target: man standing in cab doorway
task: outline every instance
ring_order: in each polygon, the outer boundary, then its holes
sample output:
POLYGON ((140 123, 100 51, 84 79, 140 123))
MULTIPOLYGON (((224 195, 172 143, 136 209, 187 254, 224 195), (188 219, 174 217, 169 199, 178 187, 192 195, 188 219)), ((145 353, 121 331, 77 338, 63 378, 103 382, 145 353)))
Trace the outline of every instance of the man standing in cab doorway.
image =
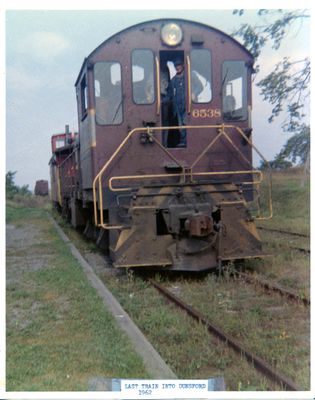
MULTIPOLYGON (((184 66, 183 61, 178 59, 174 61, 175 71, 176 69, 176 74, 171 80, 168 87, 167 93, 168 101, 172 104, 173 114, 174 118, 176 118, 179 126, 182 126, 186 124, 185 89, 185 79, 184 66)), ((180 140, 176 147, 186 147, 186 129, 180 129, 180 140)))

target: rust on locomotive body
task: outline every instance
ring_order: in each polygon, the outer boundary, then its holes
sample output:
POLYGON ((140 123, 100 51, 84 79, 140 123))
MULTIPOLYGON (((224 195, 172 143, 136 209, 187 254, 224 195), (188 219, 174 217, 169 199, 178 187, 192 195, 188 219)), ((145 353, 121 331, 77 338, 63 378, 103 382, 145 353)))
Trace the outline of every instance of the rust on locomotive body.
POLYGON ((68 127, 65 133, 54 135, 52 139, 51 178, 52 200, 64 213, 75 227, 84 226, 87 234, 96 238, 99 245, 109 253, 114 265, 118 267, 159 267, 183 270, 201 270, 215 267, 223 261, 263 256, 262 247, 255 225, 255 218, 270 218, 272 214, 272 205, 269 199, 269 215, 264 217, 259 209, 253 216, 249 206, 259 204, 259 187, 264 176, 253 167, 252 156, 253 150, 262 156, 252 141, 251 110, 252 106, 251 77, 253 70, 253 57, 242 45, 221 31, 200 23, 176 19, 164 19, 145 22, 128 28, 107 39, 85 59, 75 84, 77 97, 79 132, 70 136, 68 127), (183 92, 184 117, 179 118, 170 99, 170 81, 176 73, 175 66, 178 61, 184 66, 183 92), (63 143, 56 147, 58 139, 63 143))

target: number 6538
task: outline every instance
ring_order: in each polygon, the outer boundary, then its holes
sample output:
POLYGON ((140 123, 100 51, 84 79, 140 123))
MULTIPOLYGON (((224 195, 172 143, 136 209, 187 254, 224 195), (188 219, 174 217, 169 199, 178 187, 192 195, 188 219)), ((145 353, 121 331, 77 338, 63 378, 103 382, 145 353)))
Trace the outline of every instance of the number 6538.
POLYGON ((221 110, 216 108, 217 109, 213 109, 209 108, 210 109, 194 109, 192 112, 192 117, 195 118, 217 118, 221 117, 221 110))

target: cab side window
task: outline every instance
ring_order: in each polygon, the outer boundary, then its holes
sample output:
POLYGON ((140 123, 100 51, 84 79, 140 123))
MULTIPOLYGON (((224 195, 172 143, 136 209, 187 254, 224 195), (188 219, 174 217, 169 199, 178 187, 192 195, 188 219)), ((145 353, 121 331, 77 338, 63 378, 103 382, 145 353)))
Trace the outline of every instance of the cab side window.
POLYGON ((206 103, 210 102, 212 98, 211 79, 211 54, 209 50, 203 49, 195 49, 190 53, 191 65, 191 85, 192 101, 195 103, 206 103))
POLYGON ((154 103, 155 99, 154 72, 154 56, 152 51, 148 49, 137 49, 132 52, 132 79, 133 101, 137 104, 150 104, 154 103))
POLYGON ((244 61, 226 61, 223 63, 222 76, 222 89, 223 115, 225 120, 234 121, 247 120, 247 69, 244 61))
POLYGON ((94 66, 94 88, 95 102, 96 122, 100 125, 116 125, 122 123, 123 117, 123 105, 122 88, 121 67, 118 62, 97 62, 94 66))
POLYGON ((88 103, 88 99, 87 84, 86 75, 84 75, 81 81, 80 86, 80 94, 81 112, 81 118, 84 119, 87 114, 88 103))

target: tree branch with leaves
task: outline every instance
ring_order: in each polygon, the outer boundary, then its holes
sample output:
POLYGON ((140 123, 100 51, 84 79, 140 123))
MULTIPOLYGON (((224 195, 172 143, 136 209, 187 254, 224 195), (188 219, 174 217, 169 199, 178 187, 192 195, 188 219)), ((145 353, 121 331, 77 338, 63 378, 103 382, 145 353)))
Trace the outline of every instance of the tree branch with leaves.
MULTIPOLYGON (((279 115, 285 115, 284 119, 281 125, 282 129, 286 132, 294 133, 293 135, 287 142, 276 158, 291 160, 294 163, 304 163, 308 157, 310 149, 310 127, 306 120, 308 116, 304 106, 308 104, 310 93, 310 59, 306 57, 300 60, 293 59, 290 57, 284 57, 280 62, 276 64, 273 70, 257 83, 264 100, 269 102, 272 106, 271 114, 268 120, 271 124, 279 115)), ((308 10, 295 10, 291 11, 281 10, 272 10, 260 9, 257 14, 263 19, 268 16, 268 21, 258 25, 242 24, 239 29, 233 32, 233 36, 240 38, 245 47, 252 53, 257 63, 262 52, 266 45, 271 45, 272 50, 278 50, 291 29, 298 24, 302 24, 304 20, 309 19, 310 17, 308 10)), ((234 10, 233 14, 241 16, 245 13, 244 10, 234 10)), ((256 72, 260 71, 259 64, 255 65, 256 72)))

